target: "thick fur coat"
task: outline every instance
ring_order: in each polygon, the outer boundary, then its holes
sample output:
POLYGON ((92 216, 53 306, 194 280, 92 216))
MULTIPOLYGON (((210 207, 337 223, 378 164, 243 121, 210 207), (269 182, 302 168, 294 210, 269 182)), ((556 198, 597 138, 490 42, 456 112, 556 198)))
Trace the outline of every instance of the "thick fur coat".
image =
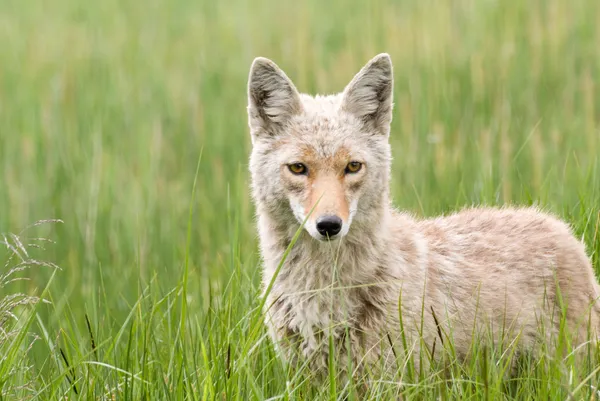
POLYGON ((340 366, 381 366, 398 370, 404 358, 426 352, 436 358, 443 354, 442 343, 452 342, 457 356, 466 357, 473 341, 490 338, 495 345, 518 344, 519 349, 532 349, 545 342, 549 347, 563 317, 577 344, 595 338, 598 329, 600 312, 595 302, 600 293, 586 249, 565 223, 534 208, 471 208, 445 217, 418 219, 395 210, 390 203, 389 187, 391 154, 388 138, 392 116, 393 73, 390 57, 384 53, 372 59, 339 95, 312 97, 298 92, 289 78, 270 60, 257 58, 250 70, 248 116, 253 145, 250 163, 253 195, 257 211, 261 253, 264 260, 263 282, 267 298, 265 309, 269 333, 286 361, 306 362, 317 372, 326 372, 331 338, 340 366), (284 255, 301 226, 301 231, 285 260, 284 255))

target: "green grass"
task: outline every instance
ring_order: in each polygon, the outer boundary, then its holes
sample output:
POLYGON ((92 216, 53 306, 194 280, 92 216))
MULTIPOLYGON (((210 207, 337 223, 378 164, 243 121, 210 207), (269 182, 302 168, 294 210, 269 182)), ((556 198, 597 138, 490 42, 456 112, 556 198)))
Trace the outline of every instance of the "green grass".
MULTIPOLYGON (((600 4, 597 0, 317 1, 298 2, 157 0, 84 2, 73 0, 37 1, 3 0, 0 6, 0 232, 15 232, 40 219, 63 219, 27 230, 25 236, 50 238, 56 243, 30 249, 28 259, 47 261, 61 267, 37 266, 17 274, 30 279, 0 286, 0 298, 15 293, 43 296, 52 303, 14 309, 20 318, 11 337, 1 343, 0 391, 3 399, 270 399, 333 399, 343 397, 335 387, 315 387, 305 371, 287 370, 278 360, 261 324, 259 292, 260 267, 247 170, 250 143, 247 127, 245 86, 251 60, 258 55, 273 58, 304 92, 339 92, 368 59, 382 50, 391 53, 395 67, 395 111, 391 137, 394 156, 392 187, 396 206, 427 217, 473 204, 538 203, 568 220, 587 245, 596 269, 600 269, 600 26, 600 4)), ((404 387, 403 399, 567 399, 589 399, 600 378, 593 355, 586 365, 554 357, 537 362, 526 360, 519 376, 505 381, 497 356, 480 348, 473 364, 441 366, 404 387)), ((367 390, 373 398, 387 399, 398 393, 398 385, 380 382, 367 390)), ((13 251, 0 251, 1 264, 13 251)), ((0 275, 19 261, 16 256, 0 275)))

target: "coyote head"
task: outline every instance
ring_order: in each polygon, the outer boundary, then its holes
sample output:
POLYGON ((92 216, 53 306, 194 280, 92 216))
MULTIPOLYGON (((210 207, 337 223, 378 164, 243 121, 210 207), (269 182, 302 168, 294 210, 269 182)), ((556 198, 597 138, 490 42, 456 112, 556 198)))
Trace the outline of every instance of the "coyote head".
POLYGON ((391 60, 387 54, 380 54, 367 63, 340 94, 328 96, 311 96, 299 93, 292 82, 278 66, 268 59, 258 57, 252 64, 248 86, 248 114, 253 147, 250 163, 252 178, 253 194, 259 213, 266 213, 279 224, 296 226, 306 220, 305 228, 312 237, 318 240, 340 239, 349 233, 352 225, 378 224, 373 220, 374 212, 386 206, 390 163, 389 130, 392 117, 392 97, 393 81, 391 60))

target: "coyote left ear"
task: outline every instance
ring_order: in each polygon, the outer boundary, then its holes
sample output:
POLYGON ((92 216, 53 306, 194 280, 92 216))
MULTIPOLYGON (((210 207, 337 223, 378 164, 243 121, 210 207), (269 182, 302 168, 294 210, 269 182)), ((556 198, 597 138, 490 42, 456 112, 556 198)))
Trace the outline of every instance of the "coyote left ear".
POLYGON ((389 54, 382 53, 376 56, 366 64, 347 86, 344 91, 341 109, 356 116, 365 123, 367 127, 385 135, 389 135, 390 125, 392 119, 393 97, 393 80, 392 63, 389 54))
POLYGON ((253 141, 259 136, 272 137, 281 134, 290 119, 302 111, 302 106, 299 93, 292 82, 276 64, 268 59, 259 57, 255 59, 251 67, 248 85, 248 115, 253 141))

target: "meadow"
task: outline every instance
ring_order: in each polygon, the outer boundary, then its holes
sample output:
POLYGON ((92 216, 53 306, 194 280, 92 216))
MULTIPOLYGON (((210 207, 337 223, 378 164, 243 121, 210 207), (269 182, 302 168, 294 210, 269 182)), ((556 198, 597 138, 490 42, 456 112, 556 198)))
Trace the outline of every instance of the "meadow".
MULTIPOLYGON (((0 261, 0 399, 229 400, 343 399, 347 394, 333 384, 314 386, 307 371, 286 369, 277 358, 260 320, 260 265, 247 165, 251 145, 247 127, 246 84, 252 58, 263 55, 276 61, 304 93, 340 92, 362 65, 378 52, 389 52, 395 65, 395 110, 392 128, 394 205, 422 217, 446 213, 471 205, 537 204, 567 220, 584 243, 600 274, 600 5, 597 0, 492 0, 248 1, 166 0, 85 2, 74 0, 1 0, 0 5, 0 228, 2 247, 0 261), (45 302, 12 294, 43 297, 45 302)), ((600 357, 593 351, 584 365, 559 357, 527 362, 518 376, 506 378, 497 356, 483 352, 471 364, 442 366, 405 383, 377 382, 368 389, 371 399, 536 399, 593 399, 600 377, 600 357)))

